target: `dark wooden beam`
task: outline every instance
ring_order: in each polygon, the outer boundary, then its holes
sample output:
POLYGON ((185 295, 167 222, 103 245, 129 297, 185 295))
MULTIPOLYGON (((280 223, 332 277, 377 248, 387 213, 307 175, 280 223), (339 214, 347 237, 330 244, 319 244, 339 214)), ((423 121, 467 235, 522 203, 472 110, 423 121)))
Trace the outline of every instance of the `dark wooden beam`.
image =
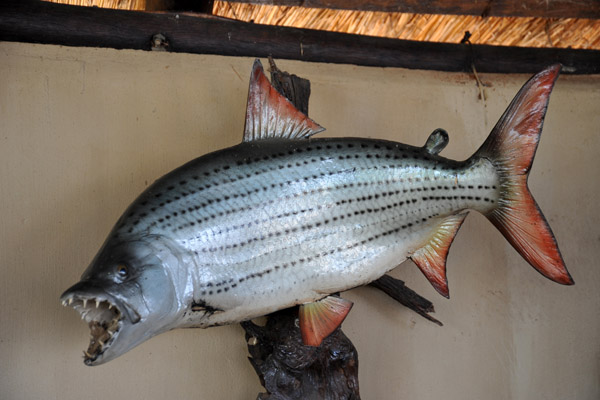
POLYGON ((427 14, 443 14, 489 16, 503 16, 561 18, 591 18, 596 19, 600 18, 600 1, 596 0, 523 0, 519 1, 509 0, 232 0, 232 2, 249 3, 268 5, 295 6, 318 8, 345 9, 350 10, 396 12, 427 14))
POLYGON ((146 4, 145 11, 176 11, 185 12, 185 11, 202 13, 207 14, 212 14, 214 0, 146 0, 146 4))
POLYGON ((0 40, 75 46, 104 47, 126 49, 151 50, 153 35, 162 34, 160 41, 168 51, 202 54, 215 54, 233 56, 266 57, 271 56, 277 59, 291 59, 315 62, 339 63, 369 66, 471 72, 473 63, 478 72, 517 73, 530 73, 537 72, 550 64, 559 62, 563 64, 565 73, 582 74, 600 74, 600 51, 563 49, 540 49, 408 41, 320 31, 260 25, 207 16, 189 15, 178 13, 151 13, 71 6, 44 2, 5 0, 0 3, 0 40))

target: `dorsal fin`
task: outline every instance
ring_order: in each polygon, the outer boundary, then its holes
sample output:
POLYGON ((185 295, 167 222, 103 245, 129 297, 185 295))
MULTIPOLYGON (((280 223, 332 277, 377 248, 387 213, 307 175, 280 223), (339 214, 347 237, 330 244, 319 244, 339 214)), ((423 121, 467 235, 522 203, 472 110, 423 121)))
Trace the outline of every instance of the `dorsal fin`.
POLYGON ((332 295, 318 301, 301 305, 299 310, 300 328, 304 345, 313 346, 319 346, 323 340, 333 332, 343 321, 352 307, 353 302, 332 295))
POLYGON ((431 133, 426 143, 423 147, 428 153, 433 154, 439 154, 447 145, 449 141, 449 137, 447 132, 444 129, 438 128, 431 133))
POLYGON ((325 129, 319 125, 295 108, 293 104, 277 91, 270 83, 265 75, 261 62, 257 59, 254 63, 251 75, 249 89, 243 142, 272 138, 291 139, 305 139, 325 129))
POLYGON ((415 251, 410 257, 417 265, 433 286, 442 296, 449 298, 449 293, 446 272, 446 261, 449 248, 458 230, 466 217, 467 213, 463 213, 446 217, 438 226, 424 246, 415 251))

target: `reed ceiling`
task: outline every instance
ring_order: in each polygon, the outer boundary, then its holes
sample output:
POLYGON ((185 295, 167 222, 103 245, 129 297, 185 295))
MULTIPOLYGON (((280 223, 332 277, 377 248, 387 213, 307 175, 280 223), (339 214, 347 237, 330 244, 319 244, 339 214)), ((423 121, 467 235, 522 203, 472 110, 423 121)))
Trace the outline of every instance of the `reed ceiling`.
MULTIPOLYGON (((471 34, 470 43, 477 44, 528 47, 587 49, 600 50, 600 20, 580 18, 515 17, 427 14, 373 11, 364 11, 251 4, 240 2, 213 1, 212 14, 227 18, 261 24, 303 28, 409 40, 454 43, 458 43, 464 38, 467 31, 471 34)), ((76 5, 135 10, 155 10, 165 3, 155 0, 50 0, 54 2, 76 5)))

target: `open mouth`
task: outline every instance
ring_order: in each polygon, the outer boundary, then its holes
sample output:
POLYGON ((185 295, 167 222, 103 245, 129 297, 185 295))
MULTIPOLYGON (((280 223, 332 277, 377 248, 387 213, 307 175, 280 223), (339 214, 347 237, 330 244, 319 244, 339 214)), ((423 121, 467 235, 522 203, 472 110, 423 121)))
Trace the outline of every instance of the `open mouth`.
POLYGON ((62 301, 63 306, 70 306, 79 312, 82 319, 86 321, 90 329, 90 342, 87 350, 84 350, 84 363, 90 365, 100 357, 112 344, 117 336, 122 324, 122 313, 117 306, 106 299, 89 297, 89 298, 72 295, 62 301))

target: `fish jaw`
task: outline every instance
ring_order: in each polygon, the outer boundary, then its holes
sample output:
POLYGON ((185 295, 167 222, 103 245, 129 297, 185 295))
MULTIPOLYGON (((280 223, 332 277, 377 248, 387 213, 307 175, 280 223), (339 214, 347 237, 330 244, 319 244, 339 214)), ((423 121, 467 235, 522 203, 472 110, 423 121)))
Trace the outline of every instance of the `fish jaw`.
POLYGON ((178 297, 182 283, 177 281, 177 271, 181 269, 179 265, 179 257, 172 255, 171 248, 156 237, 154 241, 140 240, 111 242, 105 245, 84 274, 81 280, 63 293, 60 299, 64 306, 69 306, 78 311, 90 328, 90 343, 84 353, 84 363, 89 366, 99 365, 119 356, 154 336, 172 329, 176 327, 184 308, 182 299, 178 297), (121 265, 128 265, 129 276, 122 279, 115 275, 121 265))
POLYGON ((90 341, 88 347, 84 352, 84 363, 88 366, 94 366, 102 364, 114 359, 154 336, 174 328, 175 324, 167 322, 172 319, 173 315, 166 315, 156 318, 152 315, 141 315, 133 308, 122 301, 104 291, 91 289, 92 285, 85 288, 86 282, 79 282, 63 294, 60 299, 63 306, 70 307, 80 313, 82 319, 87 323, 90 330, 90 341))
POLYGON ((89 366, 97 365, 112 359, 111 355, 118 348, 119 338, 123 331, 127 331, 126 326, 133 324, 129 312, 125 312, 125 307, 115 299, 104 292, 87 289, 82 283, 78 283, 63 294, 60 299, 63 306, 72 308, 80 313, 82 320, 88 323, 90 330, 90 341, 88 347, 84 352, 84 363, 89 366))

